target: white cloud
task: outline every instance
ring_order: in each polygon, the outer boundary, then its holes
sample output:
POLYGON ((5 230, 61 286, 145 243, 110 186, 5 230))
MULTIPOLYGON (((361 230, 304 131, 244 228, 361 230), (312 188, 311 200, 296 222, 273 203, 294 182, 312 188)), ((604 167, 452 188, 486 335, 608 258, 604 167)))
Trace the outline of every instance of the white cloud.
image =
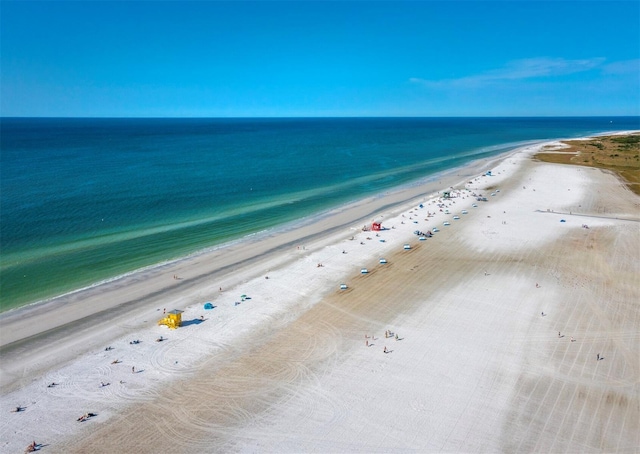
POLYGON ((635 59, 633 60, 619 61, 608 64, 603 67, 603 73, 606 74, 620 75, 627 74, 637 74, 640 78, 640 59, 635 59))
POLYGON ((432 80, 417 78, 409 78, 410 82, 424 85, 429 87, 464 86, 478 86, 488 84, 493 82, 519 80, 535 78, 542 78, 566 75, 590 70, 599 66, 604 62, 605 58, 596 58, 577 60, 568 60, 561 58, 550 58, 543 57, 517 60, 507 63, 504 67, 491 70, 475 75, 451 79, 432 80))

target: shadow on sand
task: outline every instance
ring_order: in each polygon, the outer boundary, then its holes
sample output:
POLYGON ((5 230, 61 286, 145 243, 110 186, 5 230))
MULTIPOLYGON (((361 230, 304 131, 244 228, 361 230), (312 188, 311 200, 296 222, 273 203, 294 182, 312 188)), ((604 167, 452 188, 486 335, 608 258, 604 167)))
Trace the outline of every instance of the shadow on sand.
POLYGON ((183 320, 180 326, 183 327, 189 326, 192 325, 197 325, 206 321, 198 318, 190 320, 184 321, 183 320))

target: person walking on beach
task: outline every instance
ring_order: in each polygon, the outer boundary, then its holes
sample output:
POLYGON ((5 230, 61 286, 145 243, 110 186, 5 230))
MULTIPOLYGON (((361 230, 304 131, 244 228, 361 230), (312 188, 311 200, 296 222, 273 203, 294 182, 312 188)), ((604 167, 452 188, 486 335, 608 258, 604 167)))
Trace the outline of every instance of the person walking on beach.
POLYGON ((132 366, 132 373, 135 373, 135 366, 132 366))
POLYGON ((599 352, 597 355, 597 360, 598 362, 601 358, 599 352))

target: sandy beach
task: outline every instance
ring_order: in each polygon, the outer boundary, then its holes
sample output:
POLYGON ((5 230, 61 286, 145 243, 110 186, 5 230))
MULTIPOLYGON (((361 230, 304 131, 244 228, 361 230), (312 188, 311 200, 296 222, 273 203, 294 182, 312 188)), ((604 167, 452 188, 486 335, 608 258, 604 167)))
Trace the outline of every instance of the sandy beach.
POLYGON ((1 385, 0 452, 22 452, 34 439, 41 451, 54 453, 117 452, 640 452, 640 200, 613 174, 593 168, 537 162, 532 157, 543 144, 523 147, 496 161, 484 161, 405 188, 355 203, 288 229, 224 247, 0 316, 1 385), (183 326, 175 330, 156 324, 164 312, 182 309, 183 326), (374 220, 382 222, 383 231, 362 231, 374 220))

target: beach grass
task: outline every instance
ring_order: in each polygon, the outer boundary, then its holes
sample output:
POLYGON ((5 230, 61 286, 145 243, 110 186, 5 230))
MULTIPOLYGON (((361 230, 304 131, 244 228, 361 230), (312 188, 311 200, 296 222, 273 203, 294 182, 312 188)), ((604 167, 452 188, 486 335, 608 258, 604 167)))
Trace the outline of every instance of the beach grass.
POLYGON ((593 137, 586 140, 580 140, 562 141, 562 148, 551 144, 544 147, 535 157, 539 161, 554 163, 579 165, 599 168, 611 171, 622 179, 630 190, 640 196, 640 132, 626 135, 617 135, 593 137))

